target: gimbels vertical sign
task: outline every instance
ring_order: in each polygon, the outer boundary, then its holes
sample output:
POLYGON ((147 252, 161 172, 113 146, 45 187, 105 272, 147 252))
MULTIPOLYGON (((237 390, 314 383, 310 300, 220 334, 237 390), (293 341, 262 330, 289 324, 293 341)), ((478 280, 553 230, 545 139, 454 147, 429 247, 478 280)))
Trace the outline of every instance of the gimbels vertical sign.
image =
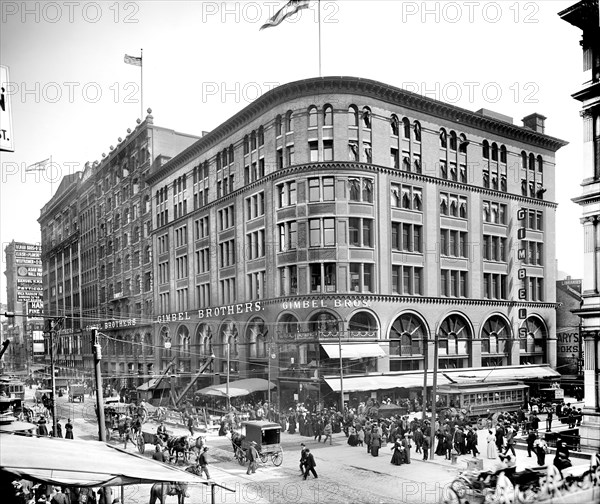
POLYGON ((10 106, 10 94, 8 93, 9 85, 9 78, 8 67, 0 66, 0 151, 14 152, 12 121, 12 110, 10 106))

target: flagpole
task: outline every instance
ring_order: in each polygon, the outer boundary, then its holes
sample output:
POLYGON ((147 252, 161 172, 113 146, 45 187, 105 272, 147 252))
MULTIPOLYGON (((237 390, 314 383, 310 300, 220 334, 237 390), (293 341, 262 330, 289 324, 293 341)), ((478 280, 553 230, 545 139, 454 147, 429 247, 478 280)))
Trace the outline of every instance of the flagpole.
POLYGON ((143 104, 143 48, 141 48, 140 64, 141 78, 140 84, 141 100, 141 121, 145 120, 144 119, 143 104))
POLYGON ((53 195, 53 184, 52 167, 52 155, 50 155, 50 161, 49 165, 50 167, 50 174, 51 192, 51 199, 53 195))
POLYGON ((320 1, 322 0, 318 0, 318 42, 319 48, 318 46, 319 58, 319 77, 323 76, 322 75, 321 68, 321 24, 320 5, 320 1))

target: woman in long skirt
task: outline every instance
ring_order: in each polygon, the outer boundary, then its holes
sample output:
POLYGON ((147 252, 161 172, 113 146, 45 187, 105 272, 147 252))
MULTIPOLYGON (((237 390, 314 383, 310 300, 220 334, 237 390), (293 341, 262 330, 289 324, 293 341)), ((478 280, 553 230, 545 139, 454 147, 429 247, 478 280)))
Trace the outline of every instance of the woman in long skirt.
POLYGON ((498 455, 496 444, 496 437, 492 430, 488 430, 488 435, 486 439, 487 443, 487 458, 490 459, 496 459, 498 455))
POLYGON ((393 452, 393 457, 392 455, 391 463, 395 465, 400 465, 403 463, 403 459, 402 452, 404 448, 403 447, 399 437, 396 437, 394 444, 392 448, 393 452))
POLYGON ((349 425, 349 434, 347 442, 350 446, 357 446, 358 442, 357 441, 356 429, 353 425, 349 425))
POLYGON ((404 449, 404 460, 406 464, 410 464, 411 463, 410 456, 410 450, 412 446, 410 442, 410 434, 406 433, 401 443, 404 449))
POLYGON ((68 439, 74 439, 73 434, 73 426, 71 422, 71 421, 70 417, 65 425, 65 429, 66 431, 65 438, 68 439))

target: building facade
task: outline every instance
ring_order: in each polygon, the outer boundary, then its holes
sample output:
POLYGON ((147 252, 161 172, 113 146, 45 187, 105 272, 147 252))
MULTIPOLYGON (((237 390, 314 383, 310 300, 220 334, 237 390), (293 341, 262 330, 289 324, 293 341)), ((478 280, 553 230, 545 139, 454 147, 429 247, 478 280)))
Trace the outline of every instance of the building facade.
POLYGON ((284 85, 267 93, 167 163, 151 171, 154 266, 154 336, 158 351, 156 362, 161 369, 173 360, 184 377, 214 353, 213 374, 204 381, 257 377, 276 379, 282 407, 296 401, 335 402, 335 393, 325 385, 324 376, 367 374, 424 369, 425 355, 431 368, 434 336, 438 335, 439 366, 448 369, 548 363, 556 366, 555 273, 555 152, 566 143, 544 134, 544 117, 536 113, 525 118, 523 127, 513 125, 511 118, 485 110, 472 112, 368 79, 342 77, 310 79, 284 85))
POLYGON ((574 312, 580 308, 582 300, 581 293, 582 280, 568 278, 556 282, 557 310, 556 320, 557 330, 557 369, 562 376, 560 385, 567 390, 569 396, 574 397, 574 387, 583 387, 583 357, 581 339, 579 331, 580 318, 574 312))
POLYGON ((152 299, 152 262, 150 206, 150 191, 144 179, 153 163, 160 164, 194 142, 198 138, 154 125, 150 109, 146 118, 117 143, 100 162, 87 163, 83 171, 65 177, 53 198, 42 210, 39 220, 42 232, 45 316, 50 317, 63 317, 63 323, 56 339, 56 365, 66 375, 92 377, 93 361, 90 327, 99 328, 102 350, 102 370, 106 383, 116 388, 140 385, 153 371, 154 350, 151 343, 152 299))
POLYGON ((40 318, 42 305, 42 286, 41 245, 37 244, 17 242, 13 240, 4 248, 6 269, 4 273, 6 277, 7 300, 6 311, 15 315, 8 318, 5 327, 5 337, 11 341, 3 357, 4 370, 10 370, 13 374, 29 375, 33 361, 33 337, 44 323, 40 318))
POLYGON ((598 42, 600 38, 599 0, 583 0, 558 14, 562 19, 578 28, 582 31, 583 67, 586 79, 582 87, 571 96, 581 102, 584 131, 583 158, 583 193, 572 200, 582 207, 582 221, 584 232, 584 270, 582 290, 582 304, 577 313, 581 320, 581 333, 584 343, 584 410, 590 413, 583 424, 588 426, 584 435, 594 449, 600 447, 600 400, 600 209, 600 48, 598 42))

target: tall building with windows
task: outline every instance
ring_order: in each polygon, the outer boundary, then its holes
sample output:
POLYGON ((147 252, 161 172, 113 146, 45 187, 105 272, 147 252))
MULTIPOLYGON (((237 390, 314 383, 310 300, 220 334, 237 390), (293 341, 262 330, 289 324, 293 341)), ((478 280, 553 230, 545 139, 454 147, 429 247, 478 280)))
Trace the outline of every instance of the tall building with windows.
POLYGON ((344 392, 351 394, 370 389, 352 386, 353 378, 373 376, 371 390, 381 388, 377 376, 424 369, 424 355, 432 367, 434 334, 439 336, 439 366, 444 369, 556 364, 555 289, 555 152, 566 143, 544 133, 544 116, 533 114, 516 127, 511 118, 486 110, 472 112, 375 81, 349 77, 312 78, 280 86, 255 101, 168 162, 152 169, 147 181, 152 187, 153 245, 155 249, 154 334, 159 349, 157 363, 162 369, 174 358, 180 372, 193 372, 205 358, 214 352, 213 373, 206 381, 268 376, 277 381, 282 407, 294 401, 335 402, 343 371, 344 392))
POLYGON ((102 346, 102 368, 105 382, 117 388, 140 385, 153 371, 154 348, 150 339, 153 315, 152 294, 153 289, 150 205, 150 191, 145 179, 152 165, 161 164, 197 140, 199 138, 154 125, 150 109, 146 118, 117 143, 100 162, 86 163, 84 171, 65 176, 55 195, 42 209, 39 220, 42 232, 43 268, 45 315, 51 317, 63 317, 64 321, 56 339, 56 362, 63 375, 70 376, 92 375, 93 365, 90 327, 98 327, 102 346))
POLYGON ((583 215, 581 220, 584 231, 584 271, 582 289, 582 301, 580 309, 575 311, 581 320, 580 333, 583 339, 585 411, 593 414, 585 417, 583 436, 594 449, 600 447, 600 418, 597 414, 600 410, 600 207, 600 47, 598 43, 600 39, 600 20, 598 0, 582 0, 558 14, 562 19, 582 30, 583 68, 585 75, 585 81, 582 87, 571 96, 581 102, 584 131, 583 158, 583 193, 572 200, 581 206, 583 215))

